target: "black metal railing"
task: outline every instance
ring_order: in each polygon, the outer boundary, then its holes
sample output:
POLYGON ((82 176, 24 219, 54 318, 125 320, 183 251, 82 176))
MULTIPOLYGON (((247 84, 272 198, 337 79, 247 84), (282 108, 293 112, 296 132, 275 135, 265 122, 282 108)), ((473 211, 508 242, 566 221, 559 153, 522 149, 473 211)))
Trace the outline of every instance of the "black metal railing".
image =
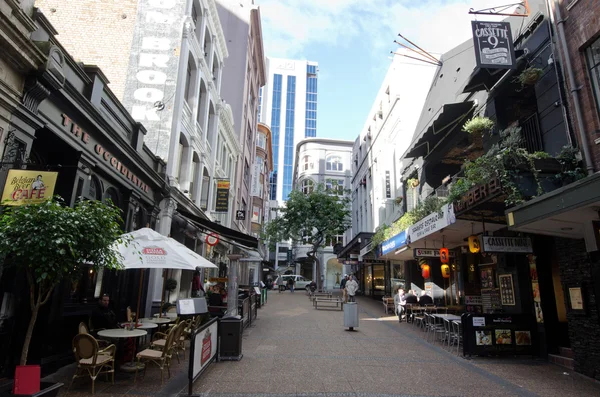
POLYGON ((523 146, 529 153, 533 153, 537 151, 543 151, 543 142, 541 132, 539 126, 538 116, 536 112, 530 116, 522 121, 520 123, 522 130, 523 142, 523 146))

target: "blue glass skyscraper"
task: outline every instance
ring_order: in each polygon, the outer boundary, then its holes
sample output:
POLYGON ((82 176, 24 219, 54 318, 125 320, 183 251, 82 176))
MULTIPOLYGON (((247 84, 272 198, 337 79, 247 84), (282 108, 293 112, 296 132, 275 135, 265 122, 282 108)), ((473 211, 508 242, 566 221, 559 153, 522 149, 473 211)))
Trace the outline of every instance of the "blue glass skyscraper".
POLYGON ((281 59, 267 58, 267 84, 262 88, 259 98, 259 120, 271 127, 273 139, 273 163, 274 169, 270 179, 270 199, 275 201, 282 202, 286 200, 293 186, 293 175, 296 146, 304 137, 317 137, 317 94, 318 66, 316 62, 281 59))

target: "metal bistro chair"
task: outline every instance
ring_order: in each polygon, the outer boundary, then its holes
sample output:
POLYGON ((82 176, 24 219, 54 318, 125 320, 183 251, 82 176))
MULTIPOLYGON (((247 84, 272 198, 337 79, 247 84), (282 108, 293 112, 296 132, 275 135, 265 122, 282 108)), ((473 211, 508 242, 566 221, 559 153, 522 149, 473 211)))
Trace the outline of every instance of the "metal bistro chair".
MULTIPOLYGON (((153 337, 154 340, 151 343, 151 347, 160 350, 164 350, 168 343, 168 337, 173 333, 173 344, 172 348, 175 352, 178 362, 180 362, 179 355, 179 350, 182 350, 182 345, 185 346, 182 340, 184 329, 188 327, 186 322, 182 322, 170 329, 165 333, 160 332, 156 332, 153 337)), ((185 349, 183 348, 184 360, 185 358, 185 349)))
POLYGON ((451 325, 452 333, 451 337, 452 339, 452 345, 453 347, 455 343, 456 345, 456 354, 459 355, 459 352, 460 346, 463 340, 462 331, 462 326, 461 322, 457 321, 452 321, 450 325, 451 325))
POLYGON ((95 381, 98 375, 112 373, 112 384, 114 384, 114 366, 116 350, 116 345, 111 345, 104 349, 100 349, 97 340, 89 334, 85 333, 80 333, 74 337, 72 344, 77 366, 76 372, 73 376, 69 389, 71 388, 75 378, 80 377, 89 376, 92 381, 92 394, 95 394, 95 381))
MULTIPOLYGON (((91 334, 88 327, 84 322, 80 322, 78 328, 78 333, 81 334, 91 334)), ((105 340, 95 338, 100 348, 100 349, 104 349, 111 345, 111 343, 105 340)))
POLYGON ((436 335, 439 334, 444 334, 445 332, 444 328, 442 324, 438 324, 435 317, 432 315, 428 314, 427 316, 428 322, 428 330, 427 339, 425 340, 429 341, 429 334, 432 334, 433 338, 433 343, 435 343, 436 335))
POLYGON ((445 341, 448 347, 450 347, 451 331, 451 327, 450 320, 444 318, 443 320, 444 332, 444 338, 445 338, 442 342, 442 347, 445 341))

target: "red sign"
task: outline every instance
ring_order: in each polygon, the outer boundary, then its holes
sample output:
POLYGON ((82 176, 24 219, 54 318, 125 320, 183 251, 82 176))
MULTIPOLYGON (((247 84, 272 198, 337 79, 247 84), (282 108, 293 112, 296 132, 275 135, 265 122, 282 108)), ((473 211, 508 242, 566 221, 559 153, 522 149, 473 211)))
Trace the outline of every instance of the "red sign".
POLYGON ((202 342, 201 364, 202 367, 211 357, 212 344, 211 341, 211 335, 210 330, 207 330, 207 331, 204 338, 202 342))
POLYGON ((218 235, 214 232, 207 235, 205 240, 207 244, 211 246, 215 246, 219 241, 218 235))
POLYGON ((142 252, 146 255, 166 255, 166 251, 163 249, 159 247, 145 247, 142 252))

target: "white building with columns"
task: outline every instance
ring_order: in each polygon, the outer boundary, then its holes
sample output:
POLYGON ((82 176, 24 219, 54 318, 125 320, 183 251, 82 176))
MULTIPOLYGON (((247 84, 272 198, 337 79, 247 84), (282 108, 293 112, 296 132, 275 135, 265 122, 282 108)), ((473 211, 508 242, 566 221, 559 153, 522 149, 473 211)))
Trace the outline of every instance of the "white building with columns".
MULTIPOLYGON (((38 0, 37 4, 60 33, 60 40, 69 52, 86 63, 100 66, 109 80, 114 82, 109 85, 135 120, 141 122, 148 131, 143 140, 149 150, 166 162, 164 198, 160 205, 157 228, 160 233, 171 236, 214 261, 227 265, 228 243, 221 244, 209 254, 204 241, 205 234, 212 225, 231 227, 233 206, 222 212, 215 211, 218 180, 228 180, 231 187, 230 199, 235 196, 236 169, 241 150, 231 107, 221 97, 224 63, 229 55, 215 0, 124 0, 120 2, 98 2, 94 0, 83 0, 67 3, 61 0, 38 0), (207 220, 200 226, 194 220, 207 220)), ((161 298, 162 278, 160 272, 152 272, 150 278, 146 311, 161 298)), ((175 271, 168 275, 178 281, 177 289, 171 293, 171 300, 189 294, 191 275, 175 271)), ((106 112, 116 111, 105 107, 106 112)))

